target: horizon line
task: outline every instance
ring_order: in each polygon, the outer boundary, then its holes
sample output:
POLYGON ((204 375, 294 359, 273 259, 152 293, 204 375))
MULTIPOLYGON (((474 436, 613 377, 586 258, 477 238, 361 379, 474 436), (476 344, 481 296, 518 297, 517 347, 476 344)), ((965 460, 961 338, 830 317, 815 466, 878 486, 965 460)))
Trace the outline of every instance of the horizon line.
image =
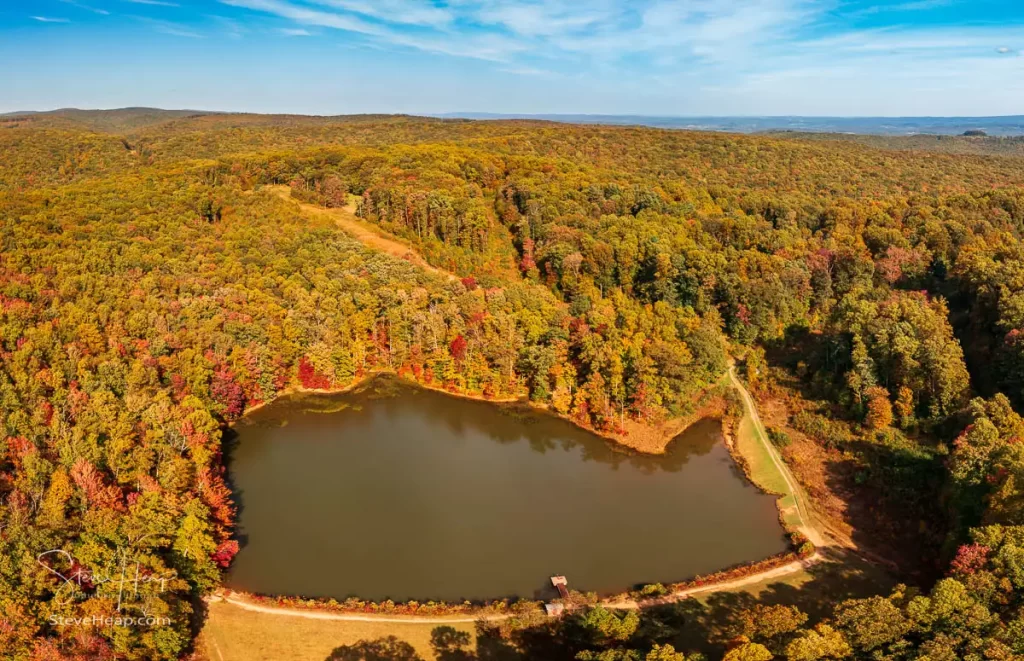
POLYGON ((983 119, 994 120, 1024 118, 1024 113, 1008 115, 856 115, 748 114, 685 114, 679 115, 661 114, 589 112, 556 112, 472 111, 468 110, 418 113, 414 112, 390 112, 386 111, 330 114, 322 114, 303 112, 265 112, 246 110, 220 110, 196 108, 165 108, 153 106, 130 106, 106 108, 84 108, 68 106, 42 110, 21 110, 0 112, 0 116, 47 114, 73 111, 82 112, 97 112, 140 111, 183 112, 228 115, 295 116, 315 118, 377 116, 438 118, 528 118, 573 117, 669 119, 768 119, 791 118, 824 119, 956 119, 960 120, 983 119))

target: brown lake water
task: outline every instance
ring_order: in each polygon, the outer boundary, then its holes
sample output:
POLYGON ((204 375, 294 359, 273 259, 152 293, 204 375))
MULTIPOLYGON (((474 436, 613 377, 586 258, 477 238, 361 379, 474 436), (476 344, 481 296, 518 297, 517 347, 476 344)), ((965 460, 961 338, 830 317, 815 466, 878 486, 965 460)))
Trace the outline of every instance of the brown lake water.
POLYGON ((533 598, 550 596, 549 576, 566 575, 572 588, 611 594, 643 583, 679 581, 784 551, 786 545, 772 496, 761 494, 739 472, 723 443, 719 420, 702 419, 673 441, 664 457, 629 454, 563 420, 514 407, 460 399, 381 377, 350 394, 289 396, 253 413, 239 423, 229 466, 240 507, 239 531, 243 544, 226 581, 230 587, 257 593, 337 598, 479 600, 510 596, 533 598))

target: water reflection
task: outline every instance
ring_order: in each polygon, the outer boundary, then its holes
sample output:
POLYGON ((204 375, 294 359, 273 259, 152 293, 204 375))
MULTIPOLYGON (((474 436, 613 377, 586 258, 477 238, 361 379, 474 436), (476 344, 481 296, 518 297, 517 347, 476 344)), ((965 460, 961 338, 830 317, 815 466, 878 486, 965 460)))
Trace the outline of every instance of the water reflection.
POLYGON ((585 461, 595 461, 615 466, 625 463, 645 471, 679 472, 692 457, 705 455, 722 440, 721 423, 715 419, 701 419, 670 443, 664 455, 652 455, 635 452, 609 441, 595 442, 598 437, 542 410, 518 403, 493 403, 449 396, 424 389, 389 375, 381 375, 362 384, 352 391, 340 394, 295 394, 277 401, 268 413, 265 408, 246 418, 241 424, 284 427, 294 415, 349 413, 357 414, 372 405, 389 416, 419 415, 459 438, 485 435, 500 443, 527 442, 534 451, 542 454, 548 451, 579 452, 585 461))

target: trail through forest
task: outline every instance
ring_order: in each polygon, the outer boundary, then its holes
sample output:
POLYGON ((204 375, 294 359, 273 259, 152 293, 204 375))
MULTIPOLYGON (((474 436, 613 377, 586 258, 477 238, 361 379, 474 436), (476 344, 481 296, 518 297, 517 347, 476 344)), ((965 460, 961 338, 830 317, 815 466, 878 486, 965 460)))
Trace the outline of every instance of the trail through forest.
POLYGON ((292 197, 289 186, 277 185, 264 188, 281 198, 299 206, 303 213, 314 217, 329 218, 341 229, 367 247, 383 252, 416 265, 426 270, 453 280, 458 278, 453 273, 440 269, 429 264, 424 257, 413 248, 375 226, 358 218, 350 208, 335 208, 329 209, 299 201, 292 197))

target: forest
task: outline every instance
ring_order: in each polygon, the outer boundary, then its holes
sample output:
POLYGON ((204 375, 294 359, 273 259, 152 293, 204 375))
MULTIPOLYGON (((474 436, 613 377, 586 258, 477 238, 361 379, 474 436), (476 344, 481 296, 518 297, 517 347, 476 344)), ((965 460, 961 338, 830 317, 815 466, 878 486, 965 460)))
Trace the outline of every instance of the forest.
MULTIPOLYGON (((892 593, 841 601, 813 617, 794 607, 761 605, 735 612, 733 634, 720 642, 726 661, 1022 659, 1024 655, 1024 213, 1024 158, 1004 139, 970 138, 969 148, 936 149, 917 140, 741 135, 521 121, 440 120, 400 116, 307 117, 119 111, 0 116, 0 650, 10 659, 188 659, 202 618, 201 598, 217 588, 237 549, 234 505, 224 466, 224 431, 248 409, 290 390, 340 387, 377 371, 391 371, 428 386, 493 399, 525 398, 583 426, 624 441, 692 412, 734 358, 757 397, 786 404, 774 420, 784 455, 823 512, 874 552, 894 558, 903 581, 892 593), (345 208, 407 243, 452 279, 362 245, 326 220, 312 220, 270 189, 283 185, 297 201, 345 208), (59 618, 169 617, 163 627, 58 627, 59 618), (871 514, 859 520, 829 499, 870 504, 871 514), (811 465, 834 467, 827 481, 814 477, 811 465)), ((672 647, 675 615, 617 613, 596 607, 558 623, 523 626, 556 641, 563 659, 698 659, 697 651, 672 647)))

